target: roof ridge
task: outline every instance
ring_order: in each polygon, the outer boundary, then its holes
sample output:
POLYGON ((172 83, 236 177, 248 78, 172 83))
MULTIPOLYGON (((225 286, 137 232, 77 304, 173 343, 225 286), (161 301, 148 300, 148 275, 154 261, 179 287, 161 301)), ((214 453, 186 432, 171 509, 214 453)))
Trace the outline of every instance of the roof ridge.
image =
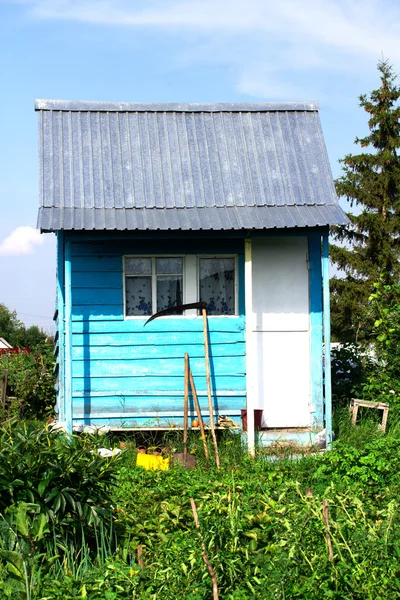
POLYGON ((211 103, 151 103, 129 102, 112 102, 69 100, 37 99, 35 102, 35 110, 40 111, 66 111, 89 112, 265 112, 288 111, 300 112, 309 111, 317 112, 320 109, 319 103, 315 101, 301 102, 260 102, 256 103, 252 102, 246 103, 241 102, 211 103))

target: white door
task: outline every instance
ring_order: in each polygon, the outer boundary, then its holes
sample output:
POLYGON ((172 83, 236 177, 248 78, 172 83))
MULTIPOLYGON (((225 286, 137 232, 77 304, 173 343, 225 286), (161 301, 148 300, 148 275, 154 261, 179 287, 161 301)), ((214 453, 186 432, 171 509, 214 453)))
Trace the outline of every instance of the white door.
POLYGON ((250 352, 253 354, 250 391, 253 395, 254 408, 263 408, 263 427, 278 428, 304 427, 310 425, 310 354, 309 331, 309 292, 307 254, 308 250, 307 237, 296 238, 252 239, 252 301, 253 309, 249 324, 251 328, 250 341, 250 352))

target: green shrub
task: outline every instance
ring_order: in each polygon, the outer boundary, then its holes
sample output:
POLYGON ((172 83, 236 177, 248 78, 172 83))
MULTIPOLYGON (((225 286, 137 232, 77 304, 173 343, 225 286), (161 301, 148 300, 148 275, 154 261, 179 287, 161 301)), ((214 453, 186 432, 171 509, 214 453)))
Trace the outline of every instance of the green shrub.
POLYGON ((91 436, 70 436, 58 431, 52 431, 46 426, 30 422, 14 421, 0 427, 0 513, 14 531, 25 540, 31 553, 43 551, 48 541, 62 551, 70 544, 80 547, 84 541, 94 546, 99 527, 107 528, 107 535, 111 533, 111 507, 110 490, 115 478, 112 461, 101 458, 96 450, 101 441, 91 436))
POLYGON ((24 352, 17 354, 6 354, 0 355, 0 377, 8 370, 8 378, 7 395, 14 399, 6 404, 6 413, 0 416, 4 420, 13 416, 29 419, 45 419, 53 414, 55 402, 55 376, 53 372, 54 360, 49 345, 49 352, 43 353, 34 352, 30 354, 24 352))

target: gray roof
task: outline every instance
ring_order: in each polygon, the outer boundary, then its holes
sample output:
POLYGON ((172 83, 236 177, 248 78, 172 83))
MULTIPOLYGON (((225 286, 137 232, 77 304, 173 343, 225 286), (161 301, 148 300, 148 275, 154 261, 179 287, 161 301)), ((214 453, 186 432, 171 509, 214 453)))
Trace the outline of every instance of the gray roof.
POLYGON ((256 104, 153 104, 85 102, 38 100, 40 141, 41 197, 38 225, 43 231, 70 230, 227 230, 308 227, 347 223, 347 218, 338 203, 323 137, 316 103, 256 104))

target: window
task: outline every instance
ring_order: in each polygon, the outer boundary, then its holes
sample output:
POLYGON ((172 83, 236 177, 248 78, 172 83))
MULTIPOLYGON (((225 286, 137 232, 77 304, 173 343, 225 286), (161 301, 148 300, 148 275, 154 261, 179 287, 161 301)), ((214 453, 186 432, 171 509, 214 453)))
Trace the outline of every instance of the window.
POLYGON ((179 305, 183 303, 183 257, 125 257, 125 316, 148 316, 154 313, 170 307, 179 305))
POLYGON ((231 257, 217 258, 199 258, 199 282, 200 300, 206 302, 207 306, 207 313, 210 315, 235 315, 235 258, 231 257))
MULTIPOLYGON (((202 301, 207 304, 207 313, 211 316, 228 316, 237 314, 237 258, 233 256, 198 256, 193 254, 184 256, 128 256, 124 257, 125 317, 146 317, 165 309, 187 303, 202 301)), ((184 312, 185 316, 191 318, 196 317, 198 312, 193 309, 184 312)))

